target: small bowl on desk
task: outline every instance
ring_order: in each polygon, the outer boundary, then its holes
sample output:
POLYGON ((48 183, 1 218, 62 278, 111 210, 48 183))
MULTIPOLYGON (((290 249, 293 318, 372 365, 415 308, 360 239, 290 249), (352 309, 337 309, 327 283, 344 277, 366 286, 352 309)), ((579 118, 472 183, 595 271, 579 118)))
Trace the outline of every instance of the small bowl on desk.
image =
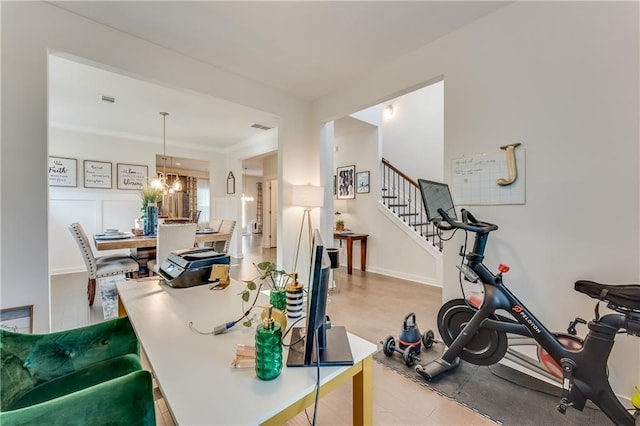
POLYGON ((144 235, 144 231, 142 229, 136 228, 132 228, 131 231, 134 236, 142 236, 144 235))

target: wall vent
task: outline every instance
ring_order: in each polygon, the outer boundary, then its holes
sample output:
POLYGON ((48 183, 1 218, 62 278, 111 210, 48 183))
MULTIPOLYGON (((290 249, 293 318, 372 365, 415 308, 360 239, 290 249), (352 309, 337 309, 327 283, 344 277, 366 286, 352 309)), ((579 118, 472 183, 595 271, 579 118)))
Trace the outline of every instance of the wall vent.
POLYGON ((268 126, 267 126, 256 123, 255 123, 250 126, 250 127, 263 130, 269 130, 273 128, 268 126))
POLYGON ((116 99, 115 97, 105 95, 101 95, 101 100, 105 102, 114 103, 115 103, 116 99))

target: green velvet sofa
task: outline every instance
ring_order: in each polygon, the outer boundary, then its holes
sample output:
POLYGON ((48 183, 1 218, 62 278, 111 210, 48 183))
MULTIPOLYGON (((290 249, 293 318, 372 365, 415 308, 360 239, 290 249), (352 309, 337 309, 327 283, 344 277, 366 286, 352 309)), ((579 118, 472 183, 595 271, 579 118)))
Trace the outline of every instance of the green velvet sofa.
POLYGON ((139 344, 127 317, 123 317, 81 328, 42 335, 20 334, 0 329, 0 424, 4 426, 15 425, 67 425, 71 424, 86 425, 155 425, 155 414, 151 375, 141 367, 139 355, 139 344))

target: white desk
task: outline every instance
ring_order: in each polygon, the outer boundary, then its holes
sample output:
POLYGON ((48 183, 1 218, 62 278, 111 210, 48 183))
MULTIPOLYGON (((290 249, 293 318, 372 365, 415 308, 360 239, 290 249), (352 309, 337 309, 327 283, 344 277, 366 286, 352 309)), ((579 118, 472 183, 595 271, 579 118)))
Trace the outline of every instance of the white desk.
MULTIPOLYGON (((316 379, 316 368, 283 368, 281 375, 272 381, 263 381, 257 378, 253 368, 234 369, 230 366, 237 343, 254 344, 255 327, 249 329, 239 324, 223 335, 200 335, 189 329, 188 324, 191 320, 199 330, 208 331, 223 323, 237 319, 241 314, 241 300, 238 294, 245 285, 235 280, 223 291, 210 290, 208 285, 182 289, 174 289, 154 281, 139 282, 129 281, 118 284, 119 300, 125 309, 146 353, 166 402, 177 424, 183 425, 280 424, 313 404, 316 379)), ((372 424, 372 356, 377 346, 349 333, 349 339, 354 359, 354 367, 321 367, 321 397, 352 377, 353 383, 353 424, 372 424)), ((254 309, 258 317, 261 309, 254 309)))

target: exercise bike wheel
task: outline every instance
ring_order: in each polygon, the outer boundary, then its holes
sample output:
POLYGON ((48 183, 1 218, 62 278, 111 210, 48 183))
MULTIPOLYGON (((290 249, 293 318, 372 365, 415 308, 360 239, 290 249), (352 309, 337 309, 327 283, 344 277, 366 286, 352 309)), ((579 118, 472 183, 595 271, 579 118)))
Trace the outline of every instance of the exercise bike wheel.
MULTIPOLYGON (((496 363, 502 359, 506 352, 508 343, 506 333, 484 328, 480 328, 476 332, 471 340, 464 348, 459 355, 460 358, 472 364, 479 365, 491 365, 496 363)), ((446 345, 450 346, 455 339, 462 331, 477 311, 467 305, 464 299, 453 299, 444 304, 438 312, 437 322, 439 331, 442 338, 446 345)), ((488 318, 498 319, 494 314, 488 318)))

